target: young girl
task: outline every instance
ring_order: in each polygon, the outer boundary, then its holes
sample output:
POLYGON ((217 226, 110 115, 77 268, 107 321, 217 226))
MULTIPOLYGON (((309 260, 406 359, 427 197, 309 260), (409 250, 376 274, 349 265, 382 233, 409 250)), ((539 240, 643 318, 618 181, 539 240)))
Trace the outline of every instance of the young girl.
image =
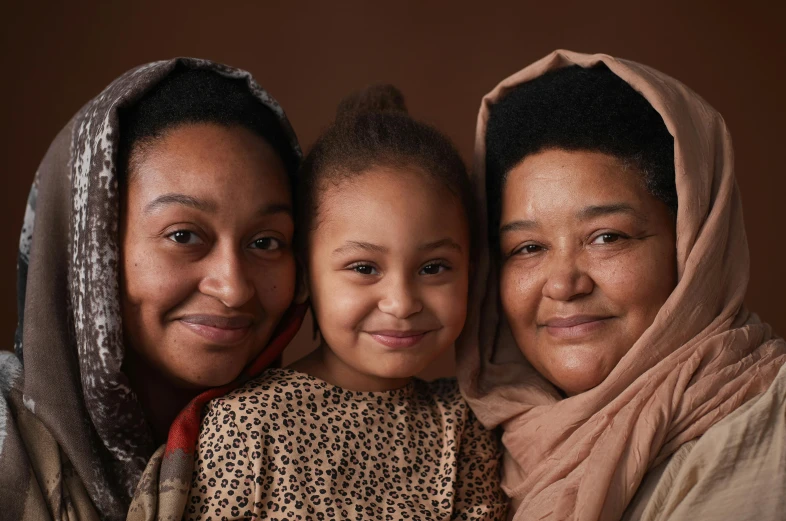
POLYGON ((186 511, 188 519, 377 519, 382 520, 503 519, 507 505, 499 483, 499 450, 494 434, 484 429, 469 410, 452 379, 427 383, 413 377, 454 343, 465 322, 470 264, 470 188, 463 163, 451 143, 434 129, 408 117, 401 94, 394 87, 376 87, 342 103, 337 120, 318 141, 302 166, 298 198, 300 249, 306 265, 314 315, 323 342, 315 352, 286 369, 273 369, 241 390, 209 403, 198 443, 197 466, 186 511))

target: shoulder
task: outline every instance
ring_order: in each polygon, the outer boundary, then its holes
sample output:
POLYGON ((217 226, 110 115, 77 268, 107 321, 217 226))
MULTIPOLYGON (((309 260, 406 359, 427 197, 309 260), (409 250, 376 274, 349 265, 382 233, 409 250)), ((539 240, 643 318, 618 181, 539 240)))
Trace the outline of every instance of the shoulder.
POLYGON ((416 392, 420 403, 427 403, 430 408, 439 411, 446 423, 454 424, 461 438, 471 438, 488 442, 492 445, 496 445, 493 441, 496 435, 493 431, 489 431, 482 425, 474 414, 462 395, 456 380, 450 377, 429 382, 416 380, 416 392))
POLYGON ((273 368, 267 370, 257 377, 225 395, 214 399, 209 403, 213 406, 228 405, 249 402, 255 403, 271 401, 280 401, 291 395, 297 390, 302 388, 308 383, 308 376, 297 372, 286 369, 273 368))
POLYGON ((768 390, 736 410, 707 431, 703 436, 682 446, 667 463, 645 475, 645 482, 651 482, 646 502, 645 515, 640 519, 694 519, 698 512, 713 514, 703 518, 751 519, 774 519, 786 510, 786 497, 780 487, 773 487, 773 483, 784 483, 786 479, 786 365, 768 390), (756 496, 757 502, 749 501, 756 496))
POLYGON ((309 376, 286 369, 268 369, 263 374, 221 397, 215 398, 208 403, 204 412, 204 423, 210 422, 223 424, 232 423, 240 424, 252 420, 257 427, 272 417, 277 418, 281 413, 292 410, 295 405, 303 406, 309 402, 309 376))
POLYGON ((469 409, 461 394, 455 378, 442 378, 430 382, 419 380, 415 380, 415 387, 417 395, 422 399, 432 401, 441 406, 463 410, 469 409))

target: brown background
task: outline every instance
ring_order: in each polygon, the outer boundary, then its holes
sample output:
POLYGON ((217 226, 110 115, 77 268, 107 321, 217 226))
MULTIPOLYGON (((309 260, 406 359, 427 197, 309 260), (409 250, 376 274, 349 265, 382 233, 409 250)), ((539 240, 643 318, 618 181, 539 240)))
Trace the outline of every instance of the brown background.
MULTIPOLYGON (((479 100, 500 80, 558 47, 587 52, 604 52, 646 63, 685 82, 721 112, 732 130, 752 256, 752 273, 747 303, 782 334, 786 331, 786 236, 783 232, 786 180, 782 159, 786 144, 784 67, 786 63, 785 10, 783 2, 652 0, 648 1, 444 2, 236 2, 215 0, 183 2, 50 2, 17 2, 3 6, 1 18, 0 153, 4 182, 0 200, 0 234, 0 328, 1 348, 11 348, 15 321, 15 257, 27 192, 39 162, 53 137, 79 107, 125 70, 144 62, 181 55, 203 57, 247 69, 283 104, 306 149, 331 118, 337 102, 345 94, 371 82, 388 81, 403 89, 412 114, 438 126, 452 138, 469 161, 479 100)), ((430 374, 450 374, 452 365, 447 357, 430 374)), ((300 353, 309 346, 306 328, 296 342, 300 353)))

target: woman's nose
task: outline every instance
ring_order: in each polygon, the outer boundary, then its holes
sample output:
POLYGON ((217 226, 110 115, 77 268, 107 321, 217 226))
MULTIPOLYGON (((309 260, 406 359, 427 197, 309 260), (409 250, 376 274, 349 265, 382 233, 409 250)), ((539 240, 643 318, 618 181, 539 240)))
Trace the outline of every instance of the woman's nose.
POLYGON ((384 313, 392 315, 397 318, 405 319, 423 310, 422 302, 413 285, 406 277, 396 277, 390 279, 383 289, 384 295, 380 300, 377 307, 384 313))
POLYGON ((247 272, 247 267, 242 252, 230 245, 218 247, 210 255, 209 262, 205 262, 205 273, 201 281, 199 288, 202 293, 215 298, 223 303, 227 308, 239 308, 250 300, 255 293, 255 288, 247 272))
POLYGON ((561 301, 569 301, 582 296, 590 294, 594 288, 593 280, 581 265, 578 255, 570 252, 557 252, 552 255, 547 273, 547 277, 542 290, 543 295, 548 298, 561 301))

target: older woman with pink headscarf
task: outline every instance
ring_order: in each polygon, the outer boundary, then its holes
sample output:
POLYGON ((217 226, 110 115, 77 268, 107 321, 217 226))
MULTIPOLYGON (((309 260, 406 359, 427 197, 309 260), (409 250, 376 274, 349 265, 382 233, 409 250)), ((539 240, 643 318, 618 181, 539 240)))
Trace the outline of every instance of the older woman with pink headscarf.
POLYGON ((646 66, 606 56, 557 51, 503 81, 483 101, 478 122, 475 174, 488 222, 489 256, 482 256, 474 290, 478 307, 471 311, 459 348, 459 379, 472 408, 488 427, 501 426, 506 450, 503 481, 516 520, 565 520, 786 519, 786 343, 743 305, 749 274, 748 252, 729 134, 720 115, 684 85, 646 66))

